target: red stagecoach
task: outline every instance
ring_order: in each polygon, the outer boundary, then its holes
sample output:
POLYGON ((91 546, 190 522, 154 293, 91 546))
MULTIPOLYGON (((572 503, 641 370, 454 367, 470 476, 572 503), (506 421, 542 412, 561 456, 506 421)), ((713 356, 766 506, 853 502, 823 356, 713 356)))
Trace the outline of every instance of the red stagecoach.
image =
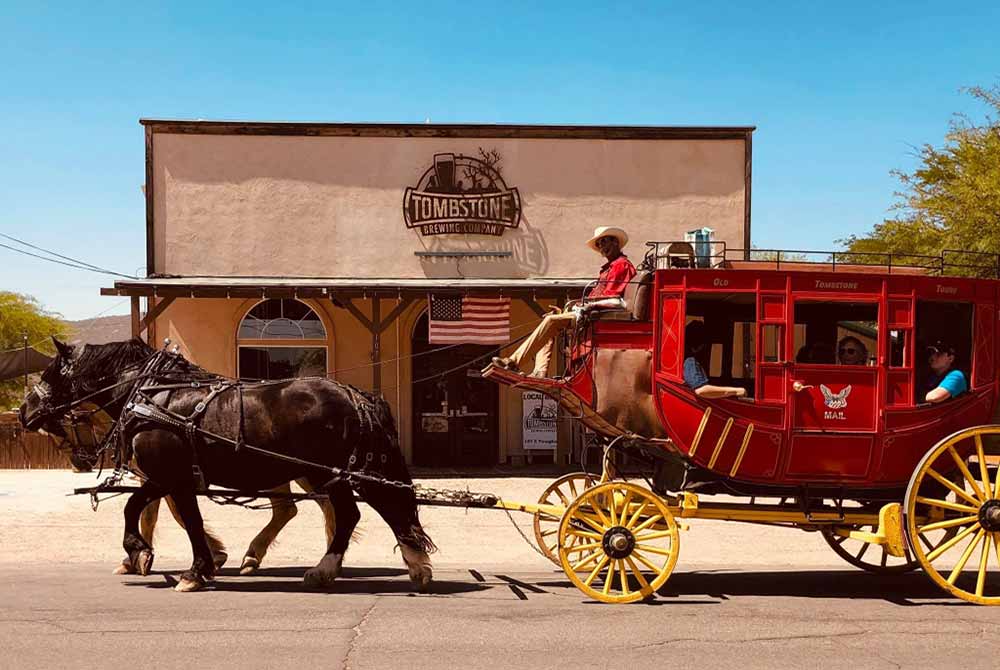
POLYGON ((901 572, 919 567, 953 595, 978 603, 1000 604, 1000 471, 990 455, 1000 452, 1000 425, 993 424, 998 399, 997 352, 998 287, 996 258, 950 252, 936 258, 830 254, 817 263, 781 252, 755 253, 767 260, 732 260, 732 250, 701 258, 677 244, 649 243, 650 252, 626 296, 627 310, 602 314, 581 326, 571 342, 567 372, 561 379, 535 379, 492 366, 484 373, 498 382, 543 391, 606 441, 608 458, 599 481, 582 474, 560 478, 545 492, 535 513, 538 543, 586 594, 609 603, 648 598, 669 576, 677 560, 679 518, 696 517, 784 525, 821 532, 836 552, 852 564, 876 572, 901 572), (927 346, 940 339, 951 342, 969 390, 943 403, 926 404, 927 346), (746 397, 709 400, 696 394, 684 382, 685 326, 701 320, 706 339, 699 361, 713 384, 744 389, 746 397), (650 488, 615 477, 616 468, 630 468, 642 463, 650 488), (848 341, 862 354, 853 364, 837 363, 835 344, 848 341))

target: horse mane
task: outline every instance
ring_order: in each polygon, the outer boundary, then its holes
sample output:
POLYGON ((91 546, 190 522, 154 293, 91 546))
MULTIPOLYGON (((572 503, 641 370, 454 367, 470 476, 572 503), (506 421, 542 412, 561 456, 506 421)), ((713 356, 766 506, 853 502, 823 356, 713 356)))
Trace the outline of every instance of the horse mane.
MULTIPOLYGON (((103 382, 107 382, 109 375, 115 375, 136 364, 149 359, 157 351, 137 337, 129 340, 102 344, 86 344, 73 361, 73 376, 83 389, 87 391, 97 390, 103 382)), ((185 372, 204 373, 203 369, 178 356, 170 370, 185 372)))

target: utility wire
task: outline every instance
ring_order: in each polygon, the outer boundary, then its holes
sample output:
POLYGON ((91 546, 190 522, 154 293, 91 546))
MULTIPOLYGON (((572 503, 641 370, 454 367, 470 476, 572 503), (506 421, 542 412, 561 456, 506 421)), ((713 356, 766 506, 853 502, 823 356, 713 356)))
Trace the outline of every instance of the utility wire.
POLYGON ((4 234, 0 232, 0 236, 4 237, 51 255, 70 260, 71 262, 48 257, 26 251, 6 244, 0 243, 0 247, 25 255, 50 262, 78 269, 130 279, 136 279, 133 276, 109 270, 80 261, 28 244, 4 234))
POLYGON ((68 261, 70 261, 104 272, 111 272, 105 268, 91 264, 81 260, 60 254, 38 246, 7 234, 0 232, 0 236, 28 247, 68 261))

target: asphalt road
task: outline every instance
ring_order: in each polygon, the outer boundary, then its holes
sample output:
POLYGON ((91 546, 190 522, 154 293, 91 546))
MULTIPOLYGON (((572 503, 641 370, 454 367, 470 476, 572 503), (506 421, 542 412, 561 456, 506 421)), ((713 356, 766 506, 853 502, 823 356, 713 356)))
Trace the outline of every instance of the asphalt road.
MULTIPOLYGON (((182 537, 167 516, 157 538, 157 562, 150 577, 110 575, 121 551, 109 539, 120 535, 120 506, 113 500, 93 515, 84 499, 57 496, 80 481, 68 475, 0 472, 0 668, 288 668, 557 668, 622 667, 765 668, 1000 667, 1000 611, 949 599, 919 572, 897 577, 870 576, 840 562, 815 533, 696 521, 682 537, 678 569, 652 603, 607 606, 589 601, 559 571, 524 544, 503 513, 426 509, 422 516, 440 546, 432 594, 416 595, 382 525, 365 510, 364 535, 348 552, 344 577, 326 592, 308 591, 301 574, 319 558, 316 546, 322 536, 317 509, 304 505, 257 576, 240 577, 228 566, 209 590, 186 595, 169 588, 190 560, 182 537)), ((206 506, 206 518, 235 548, 266 521, 266 514, 206 506)), ((546 485, 541 479, 467 481, 469 487, 529 499, 546 485)))

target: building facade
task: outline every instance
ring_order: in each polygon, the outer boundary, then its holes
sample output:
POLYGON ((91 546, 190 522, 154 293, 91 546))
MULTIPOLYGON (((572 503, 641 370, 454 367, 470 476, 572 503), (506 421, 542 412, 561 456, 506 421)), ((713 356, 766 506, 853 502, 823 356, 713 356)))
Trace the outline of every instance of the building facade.
POLYGON ((574 438, 568 422, 556 421, 544 402, 478 378, 495 345, 430 342, 428 336, 428 303, 445 299, 509 298, 510 339, 529 333, 548 307, 580 295, 604 261, 584 244, 598 225, 625 228, 631 239, 624 251, 638 265, 646 252, 645 241, 683 240, 685 232, 708 227, 727 249, 749 249, 752 127, 720 128, 249 123, 143 120, 146 144, 147 278, 117 282, 103 293, 133 297, 133 332, 157 343, 168 337, 194 362, 214 372, 248 379, 320 374, 382 393, 392 405, 407 461, 423 466, 480 465, 568 458, 574 438))

